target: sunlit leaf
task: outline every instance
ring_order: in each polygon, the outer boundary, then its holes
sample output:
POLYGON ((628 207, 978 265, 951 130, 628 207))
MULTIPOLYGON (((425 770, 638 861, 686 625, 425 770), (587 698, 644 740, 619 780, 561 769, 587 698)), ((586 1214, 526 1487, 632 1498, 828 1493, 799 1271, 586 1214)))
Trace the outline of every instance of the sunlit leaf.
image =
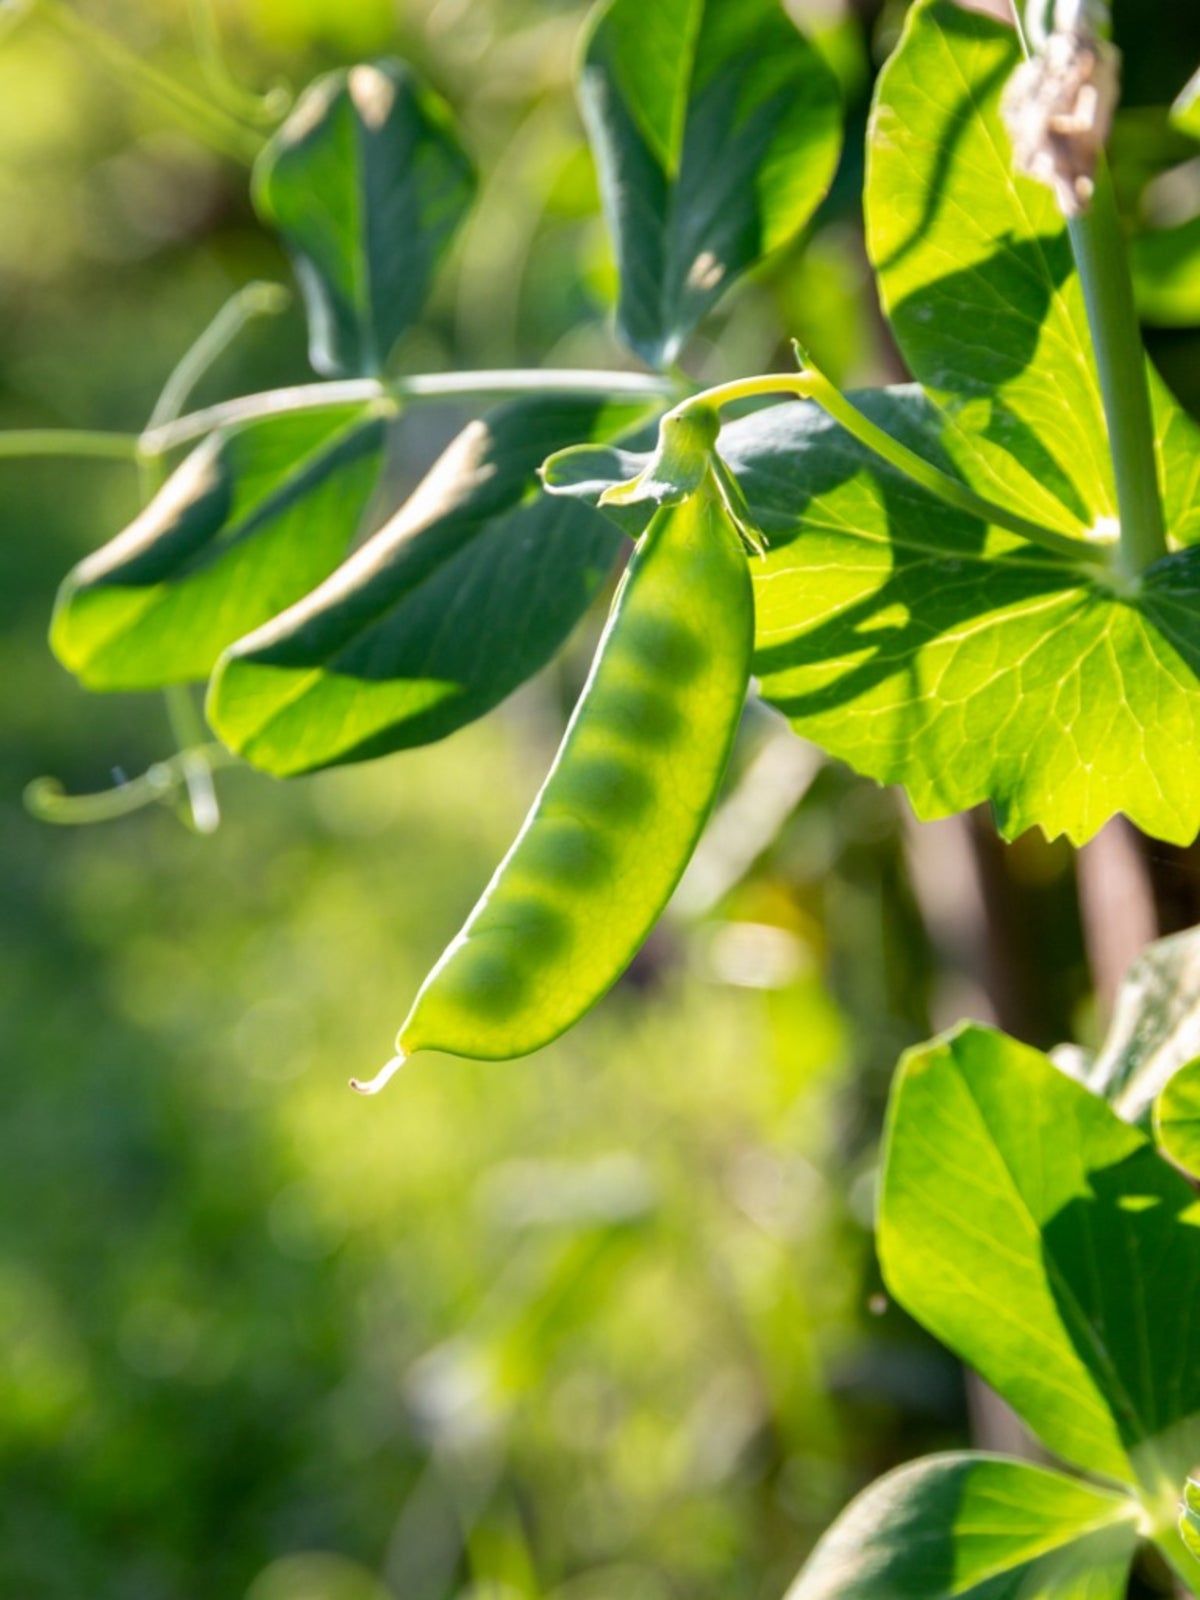
POLYGON ((1133 239, 1132 257, 1138 308, 1143 320, 1152 325, 1167 327, 1185 327, 1200 324, 1200 215, 1175 226, 1145 231, 1133 239))
MULTIPOLYGON (((910 370, 944 405, 952 419, 943 443, 968 481, 991 497, 1064 532, 1116 525, 1116 500, 1108 437, 1084 303, 1063 218, 1050 188, 1015 174, 998 103, 1021 53, 1012 27, 947 0, 918 0, 908 14, 904 35, 878 82, 869 140, 866 205, 868 243, 886 313, 910 370)), ((1180 543, 1200 534, 1200 456, 1195 429, 1156 377, 1152 382, 1168 530, 1180 543)))
POLYGON ((872 1485, 834 1522, 788 1593, 787 1600, 999 1600, 1017 1596, 1030 1600, 1123 1600, 1131 1560, 1138 1538, 1136 1502, 1022 1462, 966 1453, 931 1457, 901 1468, 872 1485))
POLYGON ((607 519, 584 506, 541 494, 535 473, 548 449, 630 420, 627 410, 581 400, 538 398, 501 406, 460 433, 402 509, 335 574, 298 604, 232 647, 219 668, 210 697, 209 717, 222 739, 253 763, 281 776, 438 740, 493 707, 554 655, 610 573, 623 540, 607 519))
POLYGON ((1200 140, 1200 70, 1198 68, 1173 103, 1171 109, 1171 121, 1175 127, 1190 137, 1200 140))
POLYGON ((642 0, 610 0, 598 10, 585 43, 580 85, 582 107, 600 168, 602 193, 620 267, 619 330, 630 347, 653 365, 669 365, 700 318, 747 269, 797 236, 823 196, 833 175, 840 142, 839 90, 829 68, 774 0, 672 0, 647 6, 642 0))
POLYGON ((991 1029, 968 1025, 906 1055, 893 1088, 879 1216, 879 1248, 885 1279, 898 1302, 993 1385, 1056 1454, 1087 1471, 1134 1485, 1156 1513, 1173 1520, 1180 1487, 1200 1451, 1200 1365, 1195 1360, 1193 1322, 1200 1309, 1200 1203, 1190 1185, 1160 1157, 1149 1139, 1039 1053, 991 1029))
POLYGON ((1193 1558, 1200 1562, 1200 1480, 1190 1476, 1184 1488, 1184 1495, 1178 1522, 1179 1533, 1186 1549, 1193 1558))
POLYGON ((1154 1126, 1157 1140, 1173 1161, 1195 1176, 1200 1177, 1200 1059, 1194 1059, 1171 1077, 1157 1099, 1154 1110, 1154 1126))
POLYGON ((205 678, 226 645, 304 595, 336 566, 353 538, 379 476, 386 425, 369 407, 343 406, 267 418, 209 439, 189 455, 132 525, 73 569, 60 589, 51 629, 51 643, 60 660, 91 689, 140 689, 205 678))
POLYGON ((422 312, 437 265, 474 196, 474 175, 442 101, 401 61, 384 60, 328 74, 312 84, 258 159, 254 175, 254 200, 262 219, 278 230, 293 253, 308 312, 311 364, 322 374, 373 373, 381 369, 397 339, 422 312))

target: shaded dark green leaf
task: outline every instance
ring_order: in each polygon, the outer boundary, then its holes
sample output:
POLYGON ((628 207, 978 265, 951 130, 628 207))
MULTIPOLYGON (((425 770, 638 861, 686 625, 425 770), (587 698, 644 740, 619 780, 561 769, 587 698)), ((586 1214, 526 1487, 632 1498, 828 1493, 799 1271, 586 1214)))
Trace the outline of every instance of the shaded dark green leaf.
POLYGON ((620 269, 618 329, 631 348, 653 365, 668 366, 703 315, 740 275, 798 234, 829 187, 841 142, 838 85, 820 55, 795 28, 776 0, 675 0, 648 6, 640 0, 613 0, 599 9, 585 43, 580 86, 581 103, 600 169, 602 194, 620 269))
POLYGON ((787 1600, 1016 1600, 1122 1600, 1138 1535, 1136 1502, 1020 1461, 967 1453, 936 1456, 903 1467, 873 1484, 849 1506, 821 1541, 788 1594, 787 1600))
POLYGON ((310 596, 230 649, 219 668, 210 694, 209 717, 222 739, 255 765, 283 776, 437 740, 492 708, 554 655, 612 570, 622 539, 607 519, 584 506, 542 494, 536 472, 546 453, 567 440, 615 430, 631 418, 628 410, 595 402, 542 398, 504 405, 464 429, 397 515, 310 596))
POLYGON ((308 312, 311 363, 321 374, 376 373, 383 367, 396 340, 422 313, 436 268, 474 196, 474 173, 454 130, 447 107, 404 62, 385 60, 328 74, 313 83, 257 160, 253 195, 261 218, 279 232, 293 253, 308 312))
POLYGON ((189 455, 130 527, 78 565, 62 583, 51 628, 51 644, 59 659, 91 689, 142 689, 205 678, 226 645, 292 603, 330 573, 351 543, 378 480, 385 442, 385 423, 369 407, 345 405, 266 419, 211 437, 189 455))

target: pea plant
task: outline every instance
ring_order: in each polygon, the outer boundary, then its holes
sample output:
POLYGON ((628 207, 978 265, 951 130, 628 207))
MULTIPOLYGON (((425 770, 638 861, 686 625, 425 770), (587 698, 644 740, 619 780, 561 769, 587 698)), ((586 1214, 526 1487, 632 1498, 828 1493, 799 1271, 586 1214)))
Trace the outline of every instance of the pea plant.
MULTIPOLYGON (((277 304, 277 286, 244 289, 179 366, 141 435, 4 435, 3 453, 106 453, 137 460, 147 489, 141 515, 64 579, 50 628, 52 650, 89 690, 166 690, 181 735, 180 753, 105 795, 69 797, 41 787, 30 802, 51 820, 92 819, 183 796, 199 828, 216 821, 212 772, 235 759, 284 779, 437 741, 489 711, 555 655, 632 546, 585 687, 522 832, 413 1003, 390 1062, 357 1089, 373 1094, 419 1050, 501 1060, 530 1053, 571 1027, 624 971, 678 884, 718 793, 749 685, 801 735, 936 819, 986 803, 1006 840, 1034 827, 1080 846, 1119 813, 1154 840, 1186 845, 1200 832, 1200 432, 1145 359, 1127 247, 1104 152, 1119 80, 1104 4, 1061 0, 1006 17, 946 0, 916 0, 874 91, 862 203, 880 301, 912 382, 843 395, 797 343, 795 368, 694 389, 680 364, 691 333, 738 280, 803 232, 832 182, 842 137, 838 85, 823 55, 774 0, 606 0, 586 23, 578 87, 620 275, 615 325, 637 369, 405 373, 391 362, 471 202, 475 175, 446 105, 407 65, 389 59, 326 75, 306 90, 255 156, 253 203, 290 250, 307 311, 313 383, 186 411, 195 381, 248 318, 277 304), (394 420, 410 407, 477 401, 477 415, 382 526, 351 550, 377 491, 394 420), (189 686, 206 681, 207 735, 193 729, 189 686)), ((1200 1594, 1200 1246, 1200 939, 1188 934, 1151 946, 1130 974, 1102 1049, 1051 1056, 971 1022, 907 1054, 892 1087, 878 1206, 879 1257, 890 1294, 1009 1403, 1045 1451, 1037 1460, 954 1452, 900 1468, 851 1504, 795 1580, 793 1600, 1121 1596, 1140 1545, 1183 1592, 1200 1594)), ((1174 108, 1180 140, 1200 138, 1197 80, 1174 108)))

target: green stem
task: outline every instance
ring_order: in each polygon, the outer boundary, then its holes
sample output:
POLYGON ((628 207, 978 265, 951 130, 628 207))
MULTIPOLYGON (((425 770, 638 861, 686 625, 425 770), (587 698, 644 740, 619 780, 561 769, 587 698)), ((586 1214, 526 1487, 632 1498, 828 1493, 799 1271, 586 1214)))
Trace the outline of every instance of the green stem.
POLYGON ((136 461, 139 453, 139 441, 137 435, 99 431, 63 429, 35 429, 31 430, 0 430, 0 458, 61 457, 84 457, 136 461))
POLYGON ((640 373, 525 369, 492 370, 416 375, 387 382, 371 378, 309 384, 261 393, 218 404, 146 431, 141 440, 142 451, 156 455, 206 435, 220 427, 240 425, 261 418, 335 406, 376 402, 393 404, 456 399, 489 399, 526 394, 553 394, 603 398, 658 400, 679 398, 680 389, 674 381, 640 373))
POLYGON ((241 162, 252 163, 261 147, 262 138, 215 103, 146 61, 133 50, 82 16, 63 0, 40 0, 39 11, 66 35, 84 47, 89 56, 100 60, 127 82, 132 82, 152 94, 169 107, 200 137, 223 153, 241 162))
POLYGON ((188 762, 199 756, 203 757, 210 771, 236 764, 235 759, 220 744, 210 743, 199 748, 181 752, 169 759, 156 763, 141 775, 104 791, 79 795, 67 795, 56 778, 39 778, 28 785, 24 796, 27 809, 38 820, 59 825, 83 825, 115 819, 169 799, 187 782, 186 769, 188 762))
POLYGON ((980 520, 1008 530, 1055 553, 1093 565, 1107 566, 1109 559, 1107 548, 1065 535, 1024 518, 1006 508, 979 495, 882 430, 841 394, 825 376, 808 363, 801 372, 764 375, 723 384, 684 401, 679 410, 702 406, 719 407, 739 400, 784 394, 813 400, 865 447, 944 502, 980 520))
POLYGON ((166 426, 179 418, 196 386, 247 325, 256 317, 281 313, 290 304, 290 294, 283 286, 267 282, 252 282, 239 290, 221 307, 212 320, 181 358, 167 380, 149 418, 147 431, 166 426))
POLYGON ((201 722, 189 687, 184 684, 167 685, 164 692, 169 722, 178 747, 179 770, 187 796, 192 825, 197 833, 206 834, 215 832, 220 822, 220 811, 212 776, 212 765, 207 754, 206 732, 201 722))
POLYGON ((292 97, 288 89, 282 84, 277 84, 262 94, 244 88, 233 75, 226 62, 213 0, 190 0, 190 14, 198 61, 210 90, 235 117, 241 117, 255 124, 270 126, 286 113, 292 97))
POLYGON ((1135 575, 1166 554, 1168 549, 1158 481, 1154 431, 1145 356, 1136 312, 1128 256, 1120 226, 1111 179, 1103 157, 1097 167, 1092 204, 1082 216, 1068 221, 1068 230, 1083 291, 1096 358, 1114 468, 1120 526, 1120 560, 1127 573, 1135 575))

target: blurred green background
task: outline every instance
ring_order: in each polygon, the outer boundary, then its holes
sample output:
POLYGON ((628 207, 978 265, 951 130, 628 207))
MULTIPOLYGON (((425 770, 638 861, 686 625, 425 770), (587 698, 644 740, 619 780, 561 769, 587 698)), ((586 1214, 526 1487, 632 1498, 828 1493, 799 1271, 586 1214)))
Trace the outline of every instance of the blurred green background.
MULTIPOLYGON (((375 1102, 347 1094, 345 1078, 378 1065, 416 984, 475 898, 539 784, 596 637, 593 618, 558 665, 490 718, 439 747, 282 786, 242 771, 220 776, 225 826, 199 839, 163 809, 95 829, 51 829, 25 814, 22 787, 43 772, 90 790, 171 750, 160 700, 84 696, 49 657, 44 634, 58 579, 137 507, 134 474, 120 464, 0 461, 3 948, 4 1115, 0 1126, 0 1596, 17 1600, 533 1600, 776 1600, 824 1525, 857 1487, 896 1460, 967 1436, 960 1373, 880 1296, 869 1236, 875 1143, 889 1070, 947 991, 908 886, 911 835, 895 799, 821 764, 761 715, 749 718, 735 768, 737 825, 709 839, 684 900, 613 995, 568 1038, 523 1064, 420 1063, 375 1102)), ((253 277, 288 280, 287 263, 251 215, 244 170, 206 147, 44 5, 0 39, 0 427, 139 428, 172 364, 232 291, 253 277)), ((226 0, 217 17, 232 70, 255 90, 385 51, 414 58, 455 106, 484 171, 482 200, 403 359, 409 368, 618 362, 606 321, 613 274, 569 78, 582 6, 567 0, 226 0)), ((843 173, 807 240, 737 293, 687 355, 689 372, 708 381, 778 361, 793 330, 844 384, 895 377, 862 255, 857 195, 870 79, 904 8, 796 0, 842 76, 850 119, 843 173)), ((1033 841, 1006 852, 1007 868, 1035 899, 1063 975, 1038 1024, 1052 1040, 1088 1013, 1068 854, 1033 841)), ((181 0, 91 0, 75 13, 203 92, 191 8, 181 0)), ((250 330, 205 384, 202 400, 305 379, 303 326, 296 309, 250 330)), ((393 492, 409 487, 465 416, 438 408, 403 422, 393 492)), ((1176 35, 1143 41, 1132 81, 1174 92, 1186 58, 1176 35)), ((1193 334, 1159 336, 1168 371, 1195 371, 1193 334)))

